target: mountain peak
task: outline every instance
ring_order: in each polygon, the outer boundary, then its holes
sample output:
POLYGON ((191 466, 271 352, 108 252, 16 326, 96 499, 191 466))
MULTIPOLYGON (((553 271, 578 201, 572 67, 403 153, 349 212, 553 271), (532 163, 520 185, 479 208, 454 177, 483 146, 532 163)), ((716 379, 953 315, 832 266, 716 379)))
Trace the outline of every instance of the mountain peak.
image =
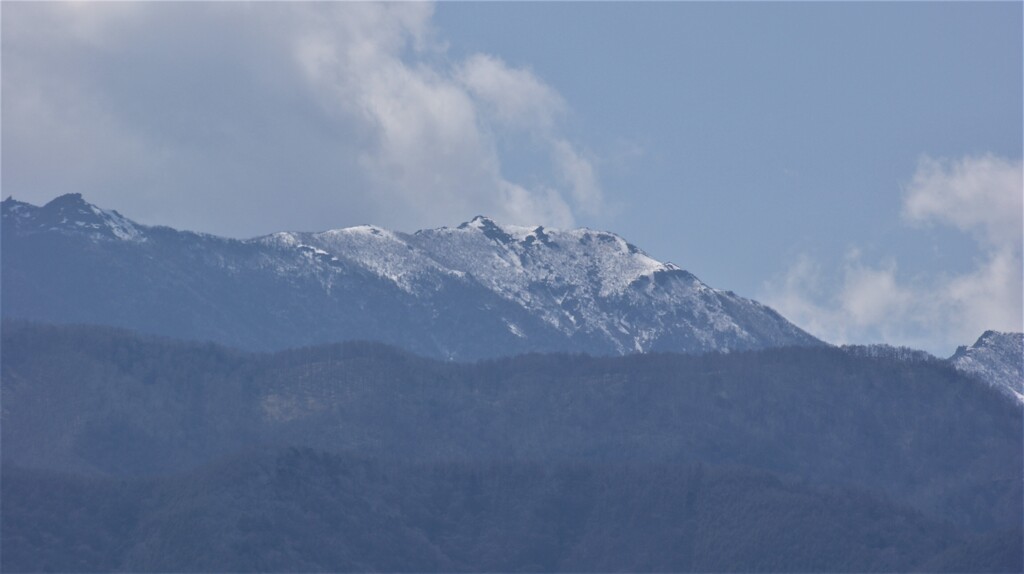
POLYGON ((40 207, 16 201, 9 197, 4 203, 4 213, 5 217, 10 213, 17 216, 19 232, 57 231, 68 234, 84 234, 94 238, 142 241, 146 239, 140 226, 113 210, 103 210, 85 200, 81 193, 69 193, 57 197, 40 207))
POLYGON ((394 232, 378 226, 370 224, 363 224, 354 226, 326 231, 324 234, 347 234, 368 235, 380 237, 394 237, 394 232))
POLYGON ((984 332, 971 347, 960 346, 949 360, 957 369, 974 375, 1008 395, 1024 403, 1024 334, 989 330, 984 332))
POLYGON ((478 230, 490 239, 498 243, 505 245, 512 243, 515 239, 507 230, 492 219, 482 215, 477 215, 473 219, 458 226, 458 229, 463 230, 473 229, 478 230))
POLYGON ((1002 351, 1017 352, 1024 341, 1024 333, 1006 332, 991 330, 987 330, 970 346, 963 346, 959 347, 953 357, 967 353, 974 352, 980 349, 998 349, 1002 351))
POLYGON ((69 193, 58 196, 43 206, 46 208, 72 206, 92 206, 92 204, 88 203, 83 197, 81 193, 69 193))
POLYGON ((9 211, 19 211, 26 208, 35 209, 39 208, 30 204, 14 199, 13 196, 9 196, 0 203, 5 213, 9 211))
MULTIPOLYGON (((79 194, 68 194, 40 208, 4 209, 5 241, 42 234, 61 234, 75 240, 62 242, 70 249, 77 244, 97 258, 115 241, 133 240, 141 245, 109 250, 111 280, 125 277, 120 258, 138 248, 139 260, 158 260, 165 263, 138 273, 148 295, 154 285, 190 285, 193 273, 215 278, 216 290, 165 294, 153 300, 149 314, 164 313, 171 298, 186 297, 170 319, 192 313, 187 297, 225 309, 238 309, 240 316, 230 327, 210 326, 225 342, 272 346, 281 342, 375 338, 399 343, 446 358, 477 358, 508 352, 575 350, 597 354, 666 351, 738 350, 782 345, 819 344, 816 340, 758 303, 710 288, 676 266, 657 261, 616 234, 588 229, 556 230, 538 226, 503 225, 481 214, 455 228, 427 229, 411 235, 366 225, 314 233, 280 233, 245 241, 215 241, 205 237, 199 246, 192 235, 150 232, 112 211, 91 206, 79 194), (268 344, 250 332, 252 309, 267 309, 266 326, 284 333, 264 335, 268 344), (247 293, 240 308, 235 293, 247 293)), ((118 283, 93 295, 111 307, 90 318, 114 315, 123 302, 106 294, 125 292, 118 283)), ((59 301, 73 301, 79 281, 68 277, 59 301)), ((39 289, 27 286, 22 293, 31 301, 39 289)))
POLYGON ((93 205, 86 201, 80 193, 69 193, 56 197, 41 207, 42 210, 47 213, 61 214, 64 217, 71 219, 86 219, 91 220, 95 218, 100 210, 93 205))
POLYGON ((1022 337, 1021 333, 1005 332, 993 330, 986 330, 977 340, 972 347, 974 347, 1012 343, 1013 339, 1022 337))

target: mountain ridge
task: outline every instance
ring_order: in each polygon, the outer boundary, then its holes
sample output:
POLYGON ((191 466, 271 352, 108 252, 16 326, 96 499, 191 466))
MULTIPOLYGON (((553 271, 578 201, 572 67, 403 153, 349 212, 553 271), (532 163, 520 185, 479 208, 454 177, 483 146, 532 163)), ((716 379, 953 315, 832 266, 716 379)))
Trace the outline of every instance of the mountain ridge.
POLYGON ((3 207, 5 275, 4 316, 46 321, 100 323, 189 338, 205 338, 240 347, 272 349, 351 339, 377 339, 418 352, 449 359, 472 359, 520 352, 567 351, 607 354, 658 351, 702 352, 823 344, 766 306, 724 290, 714 289, 674 264, 657 261, 616 234, 584 228, 567 230, 505 225, 480 215, 457 226, 403 233, 367 225, 316 232, 282 232, 241 240, 138 224, 112 210, 97 208, 78 194, 65 194, 40 207, 7 198, 3 207), (74 262, 79 276, 62 278, 40 267, 56 252, 74 262), (143 314, 177 304, 179 327, 162 330, 143 314), (138 308, 131 312, 121 311, 106 291, 120 291, 138 308), (43 295, 56 291, 69 301, 52 302, 66 312, 47 311, 43 295), (104 284, 108 271, 136 289, 104 284), (76 296, 71 286, 96 284, 89 297, 76 296), (174 284, 190 293, 166 293, 158 284, 174 284), (222 315, 219 325, 197 315, 201 312, 222 315), (273 336, 271 329, 285 329, 292 335, 273 336))
POLYGON ((988 330, 980 336, 972 346, 960 346, 948 360, 955 368, 979 379, 1020 403, 1024 404, 1024 334, 988 330))
POLYGON ((977 383, 941 360, 909 362, 893 356, 856 356, 837 348, 807 347, 693 355, 658 353, 620 357, 592 357, 568 354, 528 355, 461 364, 431 359, 379 344, 345 343, 271 353, 248 353, 215 345, 165 339, 107 327, 38 325, 4 321, 2 370, 5 463, 86 475, 147 476, 188 469, 258 445, 299 446, 409 462, 502 461, 625 463, 677 462, 740 465, 826 484, 859 485, 970 529, 987 530, 1020 523, 1021 410, 993 388, 977 383))

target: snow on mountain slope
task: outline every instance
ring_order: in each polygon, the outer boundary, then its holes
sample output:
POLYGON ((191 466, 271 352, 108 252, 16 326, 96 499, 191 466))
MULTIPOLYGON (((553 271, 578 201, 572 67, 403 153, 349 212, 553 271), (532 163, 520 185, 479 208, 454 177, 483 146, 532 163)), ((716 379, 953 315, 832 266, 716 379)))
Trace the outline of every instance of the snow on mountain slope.
POLYGON ((85 201, 80 194, 68 194, 56 198, 42 207, 35 206, 9 198, 3 202, 4 225, 13 225, 22 233, 58 231, 129 241, 144 241, 145 237, 140 227, 114 210, 103 210, 85 201))
MULTIPOLYGON (((255 240, 265 243, 315 249, 337 260, 356 265, 389 280, 408 293, 421 294, 438 289, 445 281, 464 280, 472 281, 539 318, 565 336, 618 353, 684 349, 698 351, 739 349, 816 342, 763 305, 709 287, 671 263, 660 263, 615 234, 587 229, 547 230, 542 227, 505 226, 480 216, 457 227, 423 230, 410 235, 393 232, 369 225, 321 232, 277 234, 255 240)), ((531 335, 513 320, 502 317, 510 333, 527 339, 531 335)))
POLYGON ((344 261, 351 265, 359 266, 395 284, 404 291, 414 294, 437 289, 441 278, 463 278, 465 274, 460 271, 445 268, 429 256, 408 243, 407 236, 374 226, 364 225, 355 227, 332 230, 316 233, 303 233, 285 232, 254 240, 268 244, 289 245, 298 249, 311 248, 316 253, 325 254, 337 261, 344 261))
POLYGON ((1024 404, 1024 334, 987 331, 971 346, 960 346, 949 360, 958 370, 975 376, 986 383, 1024 404))
MULTIPOLYGON (((565 231, 546 231, 542 227, 532 228, 500 225, 485 217, 478 217, 453 229, 445 228, 417 232, 412 238, 416 246, 446 267, 463 271, 492 291, 534 313, 563 333, 624 331, 627 327, 620 323, 622 318, 609 315, 602 307, 601 302, 620 295, 637 279, 661 269, 672 269, 650 258, 617 236, 584 229, 565 231)), ((618 351, 630 350, 635 345, 630 345, 618 351)))
POLYGON ((661 264, 614 234, 583 229, 564 231, 546 230, 542 227, 503 226, 485 217, 480 216, 453 229, 447 228, 419 231, 414 236, 419 246, 450 267, 467 269, 493 290, 506 292, 513 296, 527 296, 522 292, 532 283, 562 283, 586 290, 589 295, 605 297, 620 293, 639 277, 674 267, 661 264))
MULTIPOLYGON (((587 229, 562 230, 504 225, 482 216, 455 227, 399 233, 368 225, 320 232, 283 232, 243 241, 142 226, 86 203, 79 195, 67 195, 39 208, 9 199, 4 202, 5 247, 34 234, 49 233, 88 238, 97 246, 131 241, 148 271, 133 273, 147 285, 171 282, 189 286, 185 294, 215 310, 234 306, 257 310, 290 326, 307 343, 303 330, 320 334, 316 338, 347 337, 424 342, 429 353, 451 358, 494 356, 515 352, 564 350, 603 354, 658 351, 705 352, 821 343, 758 302, 709 287, 676 265, 657 261, 615 234, 587 229), (233 289, 247 294, 238 301, 217 302, 233 289), (201 284, 212 276, 218 293, 208 293, 201 284), (173 277, 141 277, 147 273, 160 275, 173 269, 173 277), (335 330, 330 322, 340 322, 346 326, 335 330)), ((259 331, 275 328, 239 311, 239 322, 247 324, 247 342, 259 331)), ((232 341, 234 327, 224 318, 225 325, 209 323, 214 336, 232 341)), ((111 265, 122 271, 132 266, 123 262, 111 265)), ((25 306, 40 309, 41 302, 32 300, 25 306)), ((122 249, 110 257, 127 257, 122 249)))
POLYGON ((419 231, 411 237, 417 246, 447 267, 460 269, 502 297, 514 301, 568 336, 579 336, 600 341, 620 353, 678 349, 723 350, 790 344, 810 344, 816 341, 761 304, 708 287, 691 274, 670 263, 659 262, 615 234, 587 229, 559 230, 502 225, 480 216, 457 227, 419 231))

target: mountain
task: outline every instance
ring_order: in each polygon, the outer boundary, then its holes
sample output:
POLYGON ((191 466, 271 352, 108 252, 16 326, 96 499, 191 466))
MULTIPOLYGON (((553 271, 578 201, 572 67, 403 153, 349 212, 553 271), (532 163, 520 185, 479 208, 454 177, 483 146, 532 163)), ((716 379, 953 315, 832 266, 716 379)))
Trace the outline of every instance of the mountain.
POLYGON ((407 234, 366 226, 311 233, 282 232, 245 241, 137 224, 118 213, 91 205, 78 194, 68 194, 39 207, 9 198, 2 203, 3 238, 2 315, 47 322, 104 324, 183 338, 209 340, 252 350, 272 350, 341 340, 377 340, 432 357, 465 360, 521 353, 560 351, 607 355, 657 351, 694 352, 740 350, 821 343, 764 305, 711 287, 676 265, 657 261, 615 234, 584 229, 563 231, 503 225, 481 216, 461 225, 407 234))
POLYGON ((1024 404, 1024 334, 991 331, 987 331, 970 347, 960 346, 948 360, 959 370, 974 376, 1020 402, 1024 404))
POLYGON ((137 477, 183 473, 260 446, 309 448, 407 464, 531 462, 542 465, 581 463, 599 465, 698 464, 742 467, 798 479, 818 488, 860 488, 966 530, 987 532, 1021 525, 1022 411, 989 386, 981 385, 941 360, 908 361, 889 357, 861 357, 830 347, 790 348, 703 355, 651 354, 611 357, 530 355, 464 364, 427 359, 375 343, 348 343, 274 353, 246 353, 208 344, 167 340, 106 327, 30 325, 5 322, 2 333, 2 465, 92 476, 137 477))
POLYGON ((303 449, 276 449, 247 453, 198 470, 158 479, 89 478, 14 468, 4 468, 2 529, 5 534, 1 567, 8 572, 631 572, 1020 572, 1020 529, 980 536, 966 535, 899 504, 852 489, 823 489, 752 470, 680 464, 633 465, 500 463, 496 464, 394 464, 303 449))
POLYGON ((178 341, 106 327, 3 323, 0 372, 2 421, 0 538, 2 571, 610 571, 1021 572, 1022 409, 939 359, 884 353, 857 354, 822 346, 690 355, 655 353, 620 357, 538 354, 464 364, 428 359, 376 343, 347 343, 269 353, 248 353, 206 343, 178 341))

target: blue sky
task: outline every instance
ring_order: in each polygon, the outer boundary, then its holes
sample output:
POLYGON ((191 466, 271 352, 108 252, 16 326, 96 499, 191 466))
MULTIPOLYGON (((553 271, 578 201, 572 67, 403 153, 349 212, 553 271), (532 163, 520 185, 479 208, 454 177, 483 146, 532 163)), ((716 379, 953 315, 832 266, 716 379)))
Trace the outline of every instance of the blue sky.
POLYGON ((4 4, 3 9, 3 194, 38 203, 70 191, 141 221, 236 236, 373 223, 400 230, 458 224, 481 212, 510 223, 597 227, 617 232, 661 260, 674 261, 714 286, 766 301, 801 326, 830 341, 902 343, 946 356, 987 329, 1021 330, 1022 11, 1020 3, 627 3, 256 4, 4 4))

